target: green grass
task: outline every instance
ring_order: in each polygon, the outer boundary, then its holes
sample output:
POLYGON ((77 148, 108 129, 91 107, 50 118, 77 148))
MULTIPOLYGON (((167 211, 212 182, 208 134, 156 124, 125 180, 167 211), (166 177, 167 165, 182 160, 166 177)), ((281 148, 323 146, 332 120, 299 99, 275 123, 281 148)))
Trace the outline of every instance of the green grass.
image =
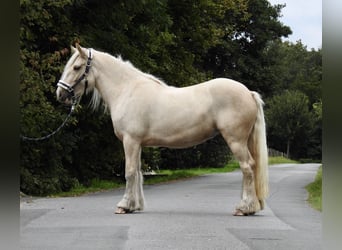
MULTIPOLYGON (((232 159, 225 167, 219 168, 195 168, 180 170, 160 170, 156 176, 146 176, 143 184, 149 185, 172 181, 185 179, 202 175, 216 173, 224 173, 233 171, 239 168, 238 162, 232 159)), ((52 195, 52 197, 57 197, 78 196, 83 194, 96 192, 123 187, 124 187, 125 183, 118 181, 113 181, 94 179, 89 187, 79 184, 74 187, 69 191, 56 194, 52 195)), ((269 164, 290 163, 298 163, 283 157, 269 157, 269 164)))
MULTIPOLYGON (((160 170, 156 176, 150 176, 145 178, 144 184, 149 185, 178 180, 180 180, 211 173, 219 173, 230 172, 240 167, 236 161, 232 161, 222 168, 194 168, 183 170, 160 170)), ((63 192, 52 195, 49 197, 66 197, 79 196, 84 194, 96 192, 123 187, 126 185, 123 182, 94 179, 89 187, 79 184, 74 187, 68 192, 63 192)))
POLYGON ((279 156, 280 157, 269 157, 269 165, 277 164, 288 163, 298 163, 297 161, 293 160, 283 157, 279 156))
POLYGON ((160 170, 157 176, 150 178, 146 179, 143 184, 151 185, 149 184, 154 184, 171 181, 176 180, 184 179, 207 174, 218 173, 224 173, 233 171, 239 167, 238 163, 236 161, 232 161, 229 163, 224 167, 222 168, 194 168, 182 170, 160 170))
POLYGON ((308 201, 312 207, 320 211, 322 211, 322 166, 321 166, 318 171, 314 181, 306 186, 306 188, 309 193, 308 201))
POLYGON ((123 187, 125 183, 121 182, 109 181, 107 180, 93 179, 90 186, 88 187, 81 184, 79 184, 74 187, 69 191, 67 192, 63 192, 49 196, 52 197, 62 197, 79 196, 83 194, 96 192, 123 187))

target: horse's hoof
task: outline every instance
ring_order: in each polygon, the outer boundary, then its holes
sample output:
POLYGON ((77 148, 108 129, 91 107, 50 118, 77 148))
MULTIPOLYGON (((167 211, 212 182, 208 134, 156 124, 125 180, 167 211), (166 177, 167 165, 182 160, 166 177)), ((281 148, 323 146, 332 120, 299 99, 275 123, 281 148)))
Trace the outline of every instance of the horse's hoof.
POLYGON ((245 215, 240 209, 236 209, 234 213, 232 214, 235 216, 244 216, 245 215))
POLYGON ((239 209, 235 209, 237 210, 232 214, 235 216, 244 216, 253 215, 256 213, 254 212, 245 213, 241 210, 239 209))
POLYGON ((134 212, 127 209, 119 207, 118 207, 115 212, 115 214, 124 214, 131 213, 134 212))

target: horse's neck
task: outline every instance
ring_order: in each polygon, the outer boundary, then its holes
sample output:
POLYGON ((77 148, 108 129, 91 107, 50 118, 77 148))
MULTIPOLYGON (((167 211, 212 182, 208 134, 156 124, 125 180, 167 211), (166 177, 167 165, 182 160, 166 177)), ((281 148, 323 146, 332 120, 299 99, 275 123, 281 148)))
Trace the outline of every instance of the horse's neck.
POLYGON ((104 101, 110 106, 115 105, 115 103, 119 97, 123 92, 133 88, 135 83, 144 81, 144 73, 135 68, 129 62, 125 62, 120 59, 122 58, 116 58, 106 53, 101 52, 97 52, 94 56, 94 65, 96 68, 97 73, 96 76, 96 88, 100 93, 104 101), (143 80, 139 81, 139 78, 143 80))

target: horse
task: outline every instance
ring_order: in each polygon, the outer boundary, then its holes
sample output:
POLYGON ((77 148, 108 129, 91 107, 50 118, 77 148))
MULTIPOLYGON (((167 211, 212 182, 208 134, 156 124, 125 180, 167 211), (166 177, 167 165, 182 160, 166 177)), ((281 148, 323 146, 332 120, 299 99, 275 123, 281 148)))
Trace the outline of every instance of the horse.
POLYGON ((237 205, 233 214, 238 216, 254 214, 264 208, 265 200, 268 195, 268 158, 265 123, 263 108, 264 102, 256 91, 251 91, 244 85, 234 80, 223 78, 218 78, 190 86, 181 88, 170 86, 155 76, 141 71, 128 61, 124 61, 120 56, 115 56, 76 44, 76 47, 71 46, 72 54, 65 67, 57 86, 56 92, 57 100, 68 105, 78 102, 83 95, 92 92, 91 106, 95 109, 104 104, 109 112, 116 137, 123 143, 125 159, 125 172, 126 188, 122 199, 117 203, 116 214, 125 214, 144 209, 143 177, 141 169, 141 153, 142 147, 154 147, 185 148, 199 144, 219 134, 223 137, 240 166, 242 173, 242 185, 241 200, 237 205))

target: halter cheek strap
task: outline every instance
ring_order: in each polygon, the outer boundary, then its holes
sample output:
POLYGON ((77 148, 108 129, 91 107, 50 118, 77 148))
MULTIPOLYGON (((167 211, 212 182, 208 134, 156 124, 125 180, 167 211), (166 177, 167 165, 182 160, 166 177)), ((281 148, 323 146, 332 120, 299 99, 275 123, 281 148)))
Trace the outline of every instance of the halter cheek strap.
POLYGON ((57 86, 62 88, 66 90, 71 94, 73 99, 75 99, 74 87, 75 88, 82 80, 86 80, 85 81, 84 95, 86 92, 86 90, 88 86, 88 83, 87 76, 89 72, 91 66, 92 56, 92 49, 89 49, 88 52, 88 57, 86 66, 85 71, 81 76, 79 79, 77 79, 74 85, 72 85, 62 80, 59 80, 58 84, 57 82, 57 86))

